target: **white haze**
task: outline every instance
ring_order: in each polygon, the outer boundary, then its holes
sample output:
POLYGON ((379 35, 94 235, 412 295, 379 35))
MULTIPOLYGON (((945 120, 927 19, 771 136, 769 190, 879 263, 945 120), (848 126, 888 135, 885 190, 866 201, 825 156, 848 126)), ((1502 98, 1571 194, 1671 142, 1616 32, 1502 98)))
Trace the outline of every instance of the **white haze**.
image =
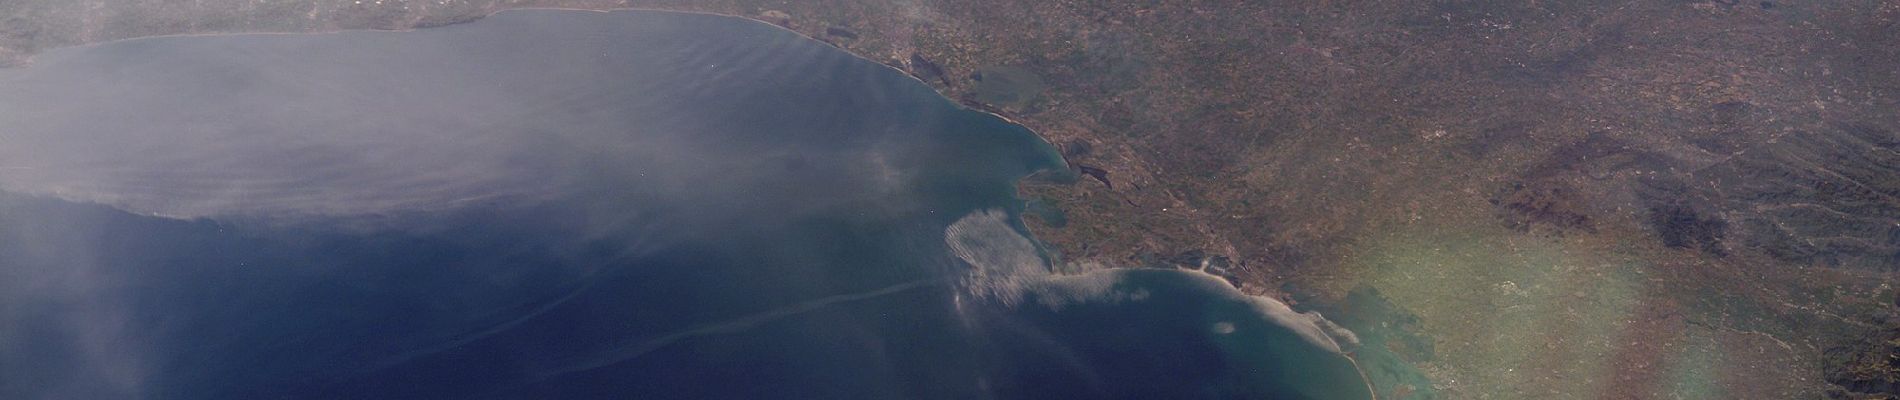
MULTIPOLYGON (((571 243, 618 234, 621 258, 632 258, 688 236, 737 231, 763 213, 783 218, 904 194, 918 165, 902 156, 935 114, 885 116, 914 107, 917 96, 886 93, 883 66, 836 56, 834 50, 787 33, 762 37, 679 37, 682 26, 703 21, 600 14, 578 18, 546 12, 508 12, 471 24, 407 32, 153 38, 58 50, 37 56, 31 66, 0 70, 0 192, 100 204, 143 215, 297 223, 456 211, 480 207, 531 207, 559 202, 564 217, 582 224, 571 243), (834 76, 860 77, 863 88, 841 92, 834 76), (816 102, 813 93, 847 93, 816 102), (798 112, 747 114, 760 109, 798 112)), ((16 224, 0 230, 0 239, 28 251, 0 252, 0 359, 30 359, 38 338, 70 339, 72 349, 57 349, 68 365, 32 366, 49 377, 29 388, 7 385, 27 371, 0 364, 0 393, 47 393, 48 398, 143 398, 151 376, 165 374, 144 341, 158 333, 137 330, 137 294, 166 279, 136 270, 109 270, 96 260, 128 251, 100 220, 6 215, 31 209, 0 209, 0 222, 51 221, 52 229, 16 224)), ((773 29, 762 24, 734 34, 756 35, 773 29)), ((516 324, 505 322, 477 338, 516 324)))
MULTIPOLYGON (((738 119, 783 120, 805 131, 890 130, 891 126, 816 126, 836 116, 737 115, 731 111, 758 108, 745 102, 775 100, 735 94, 719 77, 763 74, 786 77, 780 93, 826 91, 832 83, 808 77, 833 75, 838 68, 875 69, 872 65, 849 65, 791 34, 770 45, 731 48, 717 39, 630 44, 666 28, 609 22, 568 27, 536 23, 537 13, 504 13, 483 21, 484 29, 455 26, 411 32, 355 32, 339 34, 154 38, 55 51, 37 57, 32 66, 0 72, 0 190, 110 205, 142 214, 176 217, 339 217, 445 210, 475 204, 530 204, 609 183, 634 195, 669 201, 742 201, 740 194, 776 191, 885 187, 903 182, 880 143, 849 143, 873 148, 810 149, 812 141, 773 136, 771 131, 738 138, 713 134, 738 119), (837 187, 775 188, 775 177, 790 163, 821 171, 836 168, 884 172, 865 175, 876 182, 838 182, 837 187)), ((860 92, 864 96, 810 108, 839 113, 879 101, 884 94, 860 92)), ((871 118, 870 123, 901 124, 899 120, 871 118)))

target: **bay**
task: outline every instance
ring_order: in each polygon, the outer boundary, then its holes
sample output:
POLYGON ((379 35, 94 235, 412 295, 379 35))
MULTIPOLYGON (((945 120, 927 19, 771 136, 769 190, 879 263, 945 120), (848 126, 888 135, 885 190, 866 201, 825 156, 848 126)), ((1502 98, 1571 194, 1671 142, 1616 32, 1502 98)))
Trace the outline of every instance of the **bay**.
POLYGON ((1363 384, 1345 358, 1216 280, 1189 271, 1143 270, 1056 277, 1025 234, 1013 184, 1030 173, 1063 167, 1051 148, 1022 127, 956 106, 901 73, 763 23, 722 16, 644 11, 594 12, 509 11, 472 23, 416 31, 149 38, 48 52, 24 68, 0 71, 0 330, 0 398, 1366 398, 1363 384))

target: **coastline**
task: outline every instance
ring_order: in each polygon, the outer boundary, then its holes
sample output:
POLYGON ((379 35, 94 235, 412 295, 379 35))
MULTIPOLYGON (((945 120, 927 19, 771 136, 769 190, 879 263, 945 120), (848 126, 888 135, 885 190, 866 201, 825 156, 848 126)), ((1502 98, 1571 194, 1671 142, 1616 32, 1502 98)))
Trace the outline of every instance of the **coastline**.
MULTIPOLYGON (((1891 370, 1859 376, 1834 373, 1897 353, 1866 340, 1900 333, 1900 307, 1874 246, 1803 247, 1804 240, 1878 242, 1900 201, 1827 192, 1849 180, 1882 185, 1876 147, 1851 145, 1900 132, 1893 117, 1900 37, 1882 33, 1900 15, 1872 0, 1817 4, 1633 3, 1613 8, 1564 3, 1466 4, 1446 9, 1415 2, 1369 4, 1132 2, 925 2, 694 0, 205 1, 120 3, 100 1, 28 0, 4 7, 11 22, 0 34, 0 68, 27 60, 45 71, 91 51, 58 53, 64 48, 158 36, 409 31, 436 26, 455 33, 488 16, 548 18, 557 13, 498 14, 506 9, 643 10, 717 15, 770 23, 920 78, 940 94, 998 119, 938 107, 938 114, 983 121, 983 132, 1011 137, 1013 151, 1041 162, 986 181, 995 204, 1030 202, 1016 229, 1037 237, 1065 273, 1132 267, 1205 269, 1252 293, 1320 312, 1359 333, 1365 343, 1354 349, 1385 398, 1574 396, 1804 398, 1875 395, 1867 379, 1895 380, 1891 370), (1052 84, 1028 102, 989 109, 979 95, 1014 93, 983 72, 999 67, 1023 67, 1052 84), (990 124, 1015 119, 1062 153, 1067 173, 1010 127, 990 124), (1778 206, 1799 203, 1848 211, 1844 214, 1804 212, 1778 206), (1714 169, 1706 164, 1737 149, 1749 150, 1714 169)), ((804 43, 726 18, 674 15, 676 20, 735 25, 786 44, 804 43)), ((404 35, 352 34, 281 40, 383 40, 404 35)), ((934 101, 901 81, 882 76, 914 101, 934 101)), ((199 41, 190 39, 125 45, 160 48, 199 41)), ((571 14, 579 20, 619 20, 622 15, 571 14)))
MULTIPOLYGON (((96 46, 143 40, 157 40, 170 38, 257 35, 273 36, 286 35, 323 35, 353 33, 401 33, 475 22, 506 12, 573 11, 603 13, 626 12, 653 12, 701 15, 739 19, 766 25, 833 48, 853 57, 899 73, 936 93, 941 99, 958 109, 985 114, 1035 135, 1044 151, 1054 156, 1060 165, 1070 165, 1067 157, 1060 152, 1048 136, 997 110, 972 106, 951 97, 945 92, 917 75, 900 67, 876 60, 845 47, 836 45, 814 36, 762 18, 758 15, 743 15, 703 11, 680 10, 646 7, 621 7, 596 9, 559 7, 527 7, 492 10, 477 16, 435 22, 430 24, 393 29, 366 28, 362 29, 330 29, 298 32, 278 31, 216 32, 187 33, 134 37, 76 44, 42 49, 26 56, 16 63, 0 65, 0 69, 9 68, 31 68, 36 58, 44 54, 84 49, 96 46)), ((1223 276, 1197 270, 1178 270, 1184 273, 1220 281, 1222 286, 1235 289, 1237 294, 1251 301, 1272 304, 1291 312, 1290 307, 1274 298, 1243 293, 1235 282, 1223 276)), ((1345 356, 1367 386, 1374 399, 1378 398, 1377 392, 1371 390, 1372 383, 1349 351, 1345 350, 1339 337, 1326 333, 1321 336, 1334 352, 1345 356)), ((1277 314, 1270 314, 1273 320, 1289 324, 1303 322, 1319 332, 1327 332, 1315 321, 1296 321, 1277 314)), ((1025 178, 1044 171, 1039 171, 1015 179, 1012 183, 1020 197, 1025 178)), ((1105 270, 1126 269, 1141 269, 1138 267, 1110 267, 1105 270)), ((1038 251, 1043 251, 1040 240, 1030 237, 1038 246, 1038 251)), ((1307 318, 1325 319, 1314 314, 1307 318)), ((153 215, 162 217, 175 218, 171 216, 153 215)))

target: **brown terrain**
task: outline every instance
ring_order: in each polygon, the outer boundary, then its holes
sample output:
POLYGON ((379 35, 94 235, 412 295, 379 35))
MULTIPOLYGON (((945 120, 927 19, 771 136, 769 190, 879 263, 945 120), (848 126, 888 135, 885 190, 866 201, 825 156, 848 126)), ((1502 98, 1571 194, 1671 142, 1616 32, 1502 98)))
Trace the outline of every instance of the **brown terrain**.
POLYGON ((646 8, 739 15, 777 24, 907 72, 966 105, 1012 118, 1061 149, 1079 179, 1041 177, 1025 180, 1021 194, 1033 202, 1030 226, 1070 270, 1131 267, 1206 268, 1248 291, 1323 312, 1364 339, 1354 352, 1383 399, 1892 398, 1900 395, 1900 85, 1900 0, 1791 1, 1489 1, 895 0, 529 1, 467 0, 7 0, 0 3, 0 59, 17 65, 50 48, 157 35, 415 28, 469 21, 509 7, 646 8))

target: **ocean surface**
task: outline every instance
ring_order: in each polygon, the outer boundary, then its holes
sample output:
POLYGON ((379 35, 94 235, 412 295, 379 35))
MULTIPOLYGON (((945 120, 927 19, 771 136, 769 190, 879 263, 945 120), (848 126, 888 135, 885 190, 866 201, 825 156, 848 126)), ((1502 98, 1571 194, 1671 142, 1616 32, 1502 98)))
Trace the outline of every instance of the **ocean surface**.
POLYGON ((764 23, 698 13, 509 11, 472 23, 416 31, 150 38, 52 51, 23 68, 0 70, 0 399, 32 399, 919 398, 1208 398, 1365 399, 1365 385, 1333 341, 1279 304, 1242 296, 1217 278, 1189 271, 1125 270, 1058 277, 1022 227, 1013 182, 1037 171, 1063 168, 1056 152, 1025 129, 986 114, 961 109, 902 73, 764 23))

